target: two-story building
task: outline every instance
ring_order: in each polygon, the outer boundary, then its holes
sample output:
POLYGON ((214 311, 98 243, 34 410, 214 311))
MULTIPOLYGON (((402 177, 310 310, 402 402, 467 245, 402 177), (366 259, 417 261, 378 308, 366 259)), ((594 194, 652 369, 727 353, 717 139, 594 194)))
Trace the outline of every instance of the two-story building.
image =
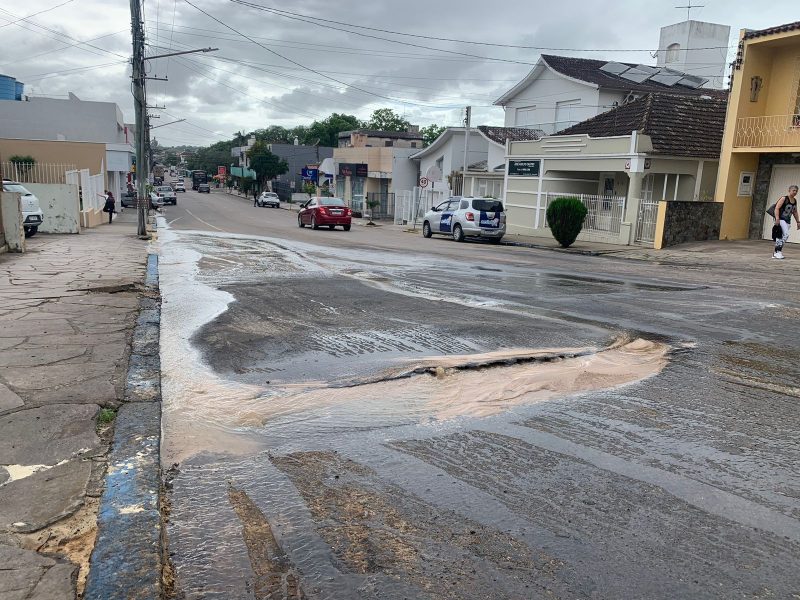
MULTIPOLYGON (((715 199, 724 203, 720 235, 722 239, 770 238, 773 219, 765 216, 765 209, 786 192, 790 184, 800 185, 800 21, 760 30, 742 30, 736 59, 732 71, 732 82, 715 199)), ((789 242, 800 242, 800 233, 792 227, 789 242)))
POLYGON ((371 198, 380 203, 377 214, 394 215, 394 200, 396 192, 411 190, 417 184, 418 174, 417 163, 408 159, 424 146, 423 138, 416 126, 408 131, 381 131, 364 129, 340 132, 338 136, 338 146, 333 152, 336 195, 343 198, 353 207, 360 210, 365 209, 365 200, 371 198))

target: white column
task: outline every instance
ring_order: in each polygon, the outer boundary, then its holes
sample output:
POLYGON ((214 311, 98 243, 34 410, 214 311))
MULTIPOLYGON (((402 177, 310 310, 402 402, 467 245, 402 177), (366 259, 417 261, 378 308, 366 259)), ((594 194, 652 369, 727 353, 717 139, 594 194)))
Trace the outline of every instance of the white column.
POLYGON ((539 229, 541 220, 540 214, 542 209, 542 192, 545 163, 544 159, 540 159, 540 169, 538 182, 537 195, 536 207, 535 220, 535 228, 539 229))
POLYGON ((662 200, 666 200, 666 195, 668 180, 668 175, 666 172, 664 175, 664 182, 662 194, 662 200))
POLYGON ((676 176, 675 187, 673 197, 673 201, 677 201, 678 194, 678 190, 680 177, 680 173, 679 172, 676 176))
POLYGON ((694 200, 699 200, 702 179, 704 166, 704 160, 699 160, 696 175, 696 179, 694 192, 693 197, 694 200))

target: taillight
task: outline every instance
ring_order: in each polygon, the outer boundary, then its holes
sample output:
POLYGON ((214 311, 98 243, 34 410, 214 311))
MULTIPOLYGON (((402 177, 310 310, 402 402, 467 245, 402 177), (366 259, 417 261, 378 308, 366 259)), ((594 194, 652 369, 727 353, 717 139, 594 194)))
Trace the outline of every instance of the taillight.
POLYGON ((327 210, 326 207, 322 206, 321 206, 319 207, 318 208, 319 212, 320 212, 323 214, 327 214, 327 210))
POLYGON ((465 215, 467 221, 474 221, 474 214, 471 212, 467 212, 465 215))
POLYGON ((346 216, 351 216, 352 212, 353 211, 349 208, 348 207, 345 211, 346 216))

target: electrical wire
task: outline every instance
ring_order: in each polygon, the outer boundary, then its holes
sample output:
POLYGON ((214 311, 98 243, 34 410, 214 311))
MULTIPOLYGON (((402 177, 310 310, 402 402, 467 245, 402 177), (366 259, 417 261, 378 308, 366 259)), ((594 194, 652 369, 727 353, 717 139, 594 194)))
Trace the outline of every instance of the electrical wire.
POLYGON ((33 13, 24 17, 19 18, 14 21, 0 25, 0 28, 6 27, 10 25, 16 24, 17 22, 25 20, 33 17, 56 9, 70 3, 75 0, 67 0, 62 3, 40 11, 33 13))

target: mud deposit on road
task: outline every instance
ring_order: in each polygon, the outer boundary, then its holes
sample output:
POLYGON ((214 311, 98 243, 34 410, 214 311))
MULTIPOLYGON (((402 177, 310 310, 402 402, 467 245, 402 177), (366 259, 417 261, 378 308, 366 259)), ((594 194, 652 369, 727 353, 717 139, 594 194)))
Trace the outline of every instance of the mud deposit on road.
POLYGON ((361 597, 390 598, 401 597, 426 598, 539 598, 560 591, 563 582, 573 577, 563 563, 544 552, 535 550, 508 534, 488 528, 450 511, 437 509, 399 487, 382 480, 370 469, 331 452, 301 452, 282 457, 271 457, 272 463, 287 474, 309 508, 318 533, 331 548, 342 573, 364 576, 361 597))

